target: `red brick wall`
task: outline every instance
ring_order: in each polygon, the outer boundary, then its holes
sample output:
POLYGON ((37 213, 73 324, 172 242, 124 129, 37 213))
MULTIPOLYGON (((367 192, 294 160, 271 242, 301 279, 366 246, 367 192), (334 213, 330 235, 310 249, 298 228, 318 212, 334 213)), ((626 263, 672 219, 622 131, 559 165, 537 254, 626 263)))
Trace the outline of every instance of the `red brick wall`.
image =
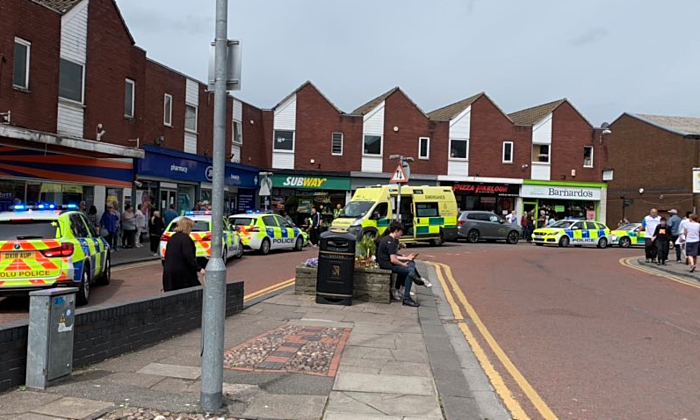
MULTIPOLYGON (((198 130, 197 154, 202 156, 207 152, 208 157, 212 157, 213 149, 213 128, 214 106, 214 92, 208 93, 205 85, 199 84, 198 130)), ((230 155, 230 136, 228 136, 229 126, 232 119, 232 113, 227 112, 226 117, 226 121, 227 131, 225 152, 227 157, 230 155)))
POLYGON ((614 180, 609 183, 607 216, 609 222, 618 221, 622 215, 622 195, 635 202, 625 210, 625 216, 632 221, 639 220, 648 213, 651 207, 655 207, 662 211, 674 208, 681 213, 693 210, 692 177, 692 168, 700 166, 700 143, 643 122, 628 115, 623 115, 610 126, 612 133, 605 138, 609 153, 607 165, 614 169, 614 180), (644 193, 639 195, 639 188, 644 188, 644 193))
POLYGON ((270 110, 263 110, 262 113, 262 141, 264 153, 264 161, 262 167, 267 169, 271 168, 272 164, 272 145, 274 121, 274 111, 270 110))
POLYGON ((144 123, 145 131, 141 137, 141 144, 154 144, 155 139, 164 135, 165 141, 160 147, 179 151, 183 151, 184 145, 184 126, 186 78, 179 74, 155 62, 147 61, 146 66, 146 79, 145 108, 144 123), (172 127, 164 126, 164 97, 166 93, 172 96, 172 127))
POLYGON ((266 151, 269 149, 268 144, 264 139, 263 112, 258 108, 243 102, 242 107, 242 124, 243 144, 241 154, 241 164, 260 167, 267 167, 266 151))
POLYGON ((353 171, 360 170, 361 158, 362 118, 340 114, 312 85, 308 84, 296 92, 296 127, 295 150, 295 169, 300 170, 331 171, 353 171), (332 132, 343 132, 343 156, 333 156, 331 150, 332 132), (310 164, 311 158, 316 163, 310 164))
POLYGON ((443 122, 431 122, 402 91, 398 90, 385 99, 384 137, 383 154, 385 172, 392 172, 398 163, 389 159, 391 154, 400 154, 406 156, 414 157, 415 161, 411 165, 411 172, 415 174, 430 174, 435 175, 447 173, 447 146, 449 131, 449 123, 443 122), (430 160, 419 160, 419 137, 430 137, 430 160), (394 127, 399 127, 398 133, 394 131, 394 127))
POLYGON ((88 139, 96 139, 96 125, 103 124, 106 134, 101 141, 126 146, 135 147, 135 143, 127 141, 143 136, 143 123, 145 115, 146 82, 146 55, 144 51, 134 46, 129 38, 127 30, 122 23, 115 5, 112 0, 91 0, 88 9, 88 36, 85 97, 86 105, 85 116, 84 137, 88 139), (136 82, 135 117, 131 119, 124 118, 125 81, 126 77, 136 82))
POLYGON ((52 10, 27 0, 1 0, 0 8, 0 112, 12 111, 12 125, 48 132, 56 132, 57 121, 58 71, 60 49, 61 23, 61 16, 52 10), (29 93, 13 89, 14 45, 15 36, 31 42, 29 93))
POLYGON ((603 152, 599 139, 594 133, 593 127, 567 102, 566 101, 553 112, 552 129, 551 165, 551 181, 564 181, 602 182, 603 152), (584 146, 594 146, 594 168, 583 168, 584 146), (572 178, 571 169, 576 170, 576 176, 572 178))

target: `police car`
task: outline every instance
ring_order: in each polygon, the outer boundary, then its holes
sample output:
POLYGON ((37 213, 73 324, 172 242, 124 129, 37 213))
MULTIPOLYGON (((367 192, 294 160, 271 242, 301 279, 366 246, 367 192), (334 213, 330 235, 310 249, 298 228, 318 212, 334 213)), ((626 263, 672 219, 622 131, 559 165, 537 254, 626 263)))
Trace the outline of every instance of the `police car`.
POLYGON ((59 206, 51 204, 40 204, 33 206, 15 205, 12 212, 0 212, 0 296, 24 294, 38 289, 63 286, 78 287, 77 302, 80 306, 88 303, 91 284, 109 284, 111 277, 110 249, 106 241, 96 233, 84 214, 75 205, 59 206))
POLYGON ((645 246, 645 233, 642 229, 642 223, 629 223, 619 227, 611 232, 611 245, 617 245, 623 248, 628 248, 632 246, 645 246))
POLYGON ((264 255, 268 254, 272 250, 286 249, 298 251, 302 250, 307 241, 307 237, 306 233, 291 222, 280 216, 275 214, 269 214, 253 213, 249 213, 233 215, 229 217, 230 223, 238 228, 242 242, 245 248, 257 251, 264 255))
POLYGON ((561 247, 567 247, 571 244, 575 246, 596 246, 599 248, 606 248, 610 241, 610 231, 604 224, 593 221, 569 220, 562 220, 554 223, 550 226, 543 228, 536 229, 532 235, 532 239, 535 244, 539 246, 546 245, 557 245, 561 247))
MULTIPOLYGON (((202 266, 206 265, 206 259, 209 259, 211 255, 211 222, 212 220, 211 211, 188 211, 182 216, 176 217, 167 227, 161 238, 159 246, 159 251, 163 264, 165 259, 167 244, 170 238, 175 232, 178 221, 184 217, 191 219, 194 223, 193 229, 189 236, 195 242, 196 256, 202 266)), ((243 255, 243 249, 240 236, 233 230, 228 221, 224 218, 223 245, 222 255, 225 261, 231 258, 241 258, 243 255)))

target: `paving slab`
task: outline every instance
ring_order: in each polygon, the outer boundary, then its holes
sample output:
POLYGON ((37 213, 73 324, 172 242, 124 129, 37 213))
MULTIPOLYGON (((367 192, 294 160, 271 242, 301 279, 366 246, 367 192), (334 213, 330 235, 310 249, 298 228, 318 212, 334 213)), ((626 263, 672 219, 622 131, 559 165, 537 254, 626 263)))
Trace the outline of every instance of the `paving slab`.
POLYGON ((10 419, 15 420, 66 420, 65 418, 52 416, 48 416, 40 414, 32 413, 26 413, 17 417, 13 417, 10 419))
POLYGON ((42 414, 48 416, 52 416, 60 418, 75 419, 81 419, 95 413, 113 406, 114 404, 110 402, 98 401, 79 398, 66 397, 32 410, 33 413, 42 414))
POLYGON ((417 395, 436 395, 432 378, 413 376, 379 375, 356 373, 344 373, 340 372, 337 377, 333 389, 336 391, 347 391, 368 392, 417 395))
POLYGON ((130 373, 118 372, 109 375, 97 381, 100 383, 126 385, 143 388, 149 388, 166 378, 165 376, 146 375, 130 373))
POLYGON ((179 394, 192 393, 196 394, 199 393, 199 389, 193 389, 193 385, 195 385, 196 381, 177 378, 166 377, 166 378, 150 387, 152 390, 167 393, 174 393, 179 394))
POLYGON ((379 373, 383 375, 410 376, 432 377, 431 365, 428 363, 406 362, 390 361, 382 366, 379 373))
POLYGON ((379 415, 365 414, 361 415, 349 413, 326 413, 322 420, 403 420, 403 418, 394 416, 379 415))
POLYGON ((198 379, 201 373, 201 368, 197 367, 174 365, 155 363, 151 363, 135 373, 142 374, 153 375, 157 376, 178 378, 185 379, 198 379))
POLYGON ((252 417, 258 417, 268 419, 317 420, 322 418, 327 399, 325 396, 310 396, 288 395, 262 394, 253 398, 251 403, 242 415, 252 417))
POLYGON ((330 396, 326 412, 333 412, 380 415, 396 416, 401 418, 405 416, 412 416, 424 419, 442 419, 441 409, 436 396, 398 395, 394 393, 390 394, 355 392, 333 392, 330 396))
POLYGON ((0 413, 3 415, 21 414, 50 403, 59 400, 62 396, 49 393, 30 391, 15 391, 9 393, 3 394, 0 399, 0 413))

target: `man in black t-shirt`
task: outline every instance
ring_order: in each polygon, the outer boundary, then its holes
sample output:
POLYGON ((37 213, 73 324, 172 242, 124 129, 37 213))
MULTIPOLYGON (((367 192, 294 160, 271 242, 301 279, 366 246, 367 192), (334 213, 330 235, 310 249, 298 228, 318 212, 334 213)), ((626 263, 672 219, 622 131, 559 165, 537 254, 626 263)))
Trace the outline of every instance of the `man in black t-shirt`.
POLYGON ((415 260, 415 254, 411 254, 405 257, 398 255, 399 247, 399 240, 403 233, 403 225, 399 222, 392 222, 388 229, 388 234, 381 238, 377 247, 376 258, 378 264, 380 268, 390 270, 398 275, 399 283, 403 282, 404 288, 403 305, 407 306, 416 307, 421 306, 410 297, 411 286, 414 281, 418 284, 421 284, 421 280, 415 276, 415 272, 410 268, 409 263, 415 260))

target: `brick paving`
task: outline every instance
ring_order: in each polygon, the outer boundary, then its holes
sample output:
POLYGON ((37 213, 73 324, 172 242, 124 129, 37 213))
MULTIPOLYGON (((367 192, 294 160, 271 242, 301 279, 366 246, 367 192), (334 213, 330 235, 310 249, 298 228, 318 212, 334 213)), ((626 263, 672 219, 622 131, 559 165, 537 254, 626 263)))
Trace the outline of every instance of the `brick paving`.
POLYGON ((287 325, 262 334, 227 351, 224 357, 224 364, 227 369, 260 372, 279 372, 296 373, 334 377, 337 373, 340 357, 351 332, 351 328, 320 327, 287 325))

